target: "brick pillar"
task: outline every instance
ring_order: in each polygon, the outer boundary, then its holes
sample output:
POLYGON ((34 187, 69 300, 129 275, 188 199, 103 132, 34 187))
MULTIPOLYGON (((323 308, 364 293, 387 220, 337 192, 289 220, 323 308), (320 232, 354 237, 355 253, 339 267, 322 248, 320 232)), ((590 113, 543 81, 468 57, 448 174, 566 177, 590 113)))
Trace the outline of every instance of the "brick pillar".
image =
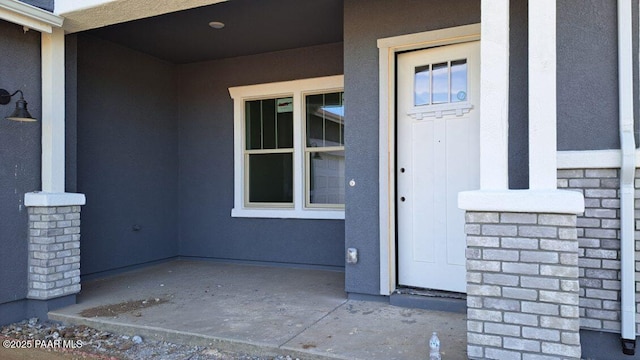
POLYGON ((580 359, 581 353, 579 333, 580 323, 579 316, 578 245, 576 231, 576 215, 536 213, 466 211, 467 252, 467 289, 468 323, 467 329, 468 355, 470 359, 531 360, 580 359))
POLYGON ((78 293, 80 289, 80 206, 36 206, 28 208, 29 214, 29 252, 28 263, 29 267, 28 278, 28 299, 45 300, 78 293))

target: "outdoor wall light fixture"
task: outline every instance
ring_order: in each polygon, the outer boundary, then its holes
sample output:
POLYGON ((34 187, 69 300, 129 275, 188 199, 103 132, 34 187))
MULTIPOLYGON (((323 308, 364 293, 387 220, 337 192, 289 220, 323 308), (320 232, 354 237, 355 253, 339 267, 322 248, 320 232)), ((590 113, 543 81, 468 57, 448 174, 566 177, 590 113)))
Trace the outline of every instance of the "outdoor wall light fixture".
POLYGON ((10 115, 5 118, 8 120, 26 122, 33 122, 38 121, 30 115, 27 109, 27 103, 24 99, 22 90, 17 90, 11 95, 6 89, 0 89, 0 104, 5 105, 9 103, 12 97, 19 93, 20 93, 20 99, 16 101, 16 106, 14 112, 10 115))

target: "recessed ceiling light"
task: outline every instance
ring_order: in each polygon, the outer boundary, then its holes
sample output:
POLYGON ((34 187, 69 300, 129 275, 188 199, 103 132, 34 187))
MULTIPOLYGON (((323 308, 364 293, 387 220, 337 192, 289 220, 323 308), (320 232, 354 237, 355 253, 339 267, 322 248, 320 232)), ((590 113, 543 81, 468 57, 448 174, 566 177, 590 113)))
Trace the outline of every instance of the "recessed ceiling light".
POLYGON ((209 26, 214 29, 220 29, 224 28, 225 24, 221 22, 217 21, 213 21, 208 23, 209 26))

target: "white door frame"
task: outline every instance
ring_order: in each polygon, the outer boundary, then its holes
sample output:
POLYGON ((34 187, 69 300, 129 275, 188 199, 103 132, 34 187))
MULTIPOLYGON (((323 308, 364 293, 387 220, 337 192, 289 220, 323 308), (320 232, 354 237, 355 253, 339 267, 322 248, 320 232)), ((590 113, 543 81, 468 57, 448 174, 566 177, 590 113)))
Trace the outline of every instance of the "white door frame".
POLYGON ((378 39, 379 57, 379 184, 379 202, 380 250, 380 295, 389 295, 396 289, 397 281, 396 246, 395 197, 395 142, 396 132, 395 85, 396 53, 406 51, 480 40, 480 24, 473 24, 463 26, 386 38, 378 39))

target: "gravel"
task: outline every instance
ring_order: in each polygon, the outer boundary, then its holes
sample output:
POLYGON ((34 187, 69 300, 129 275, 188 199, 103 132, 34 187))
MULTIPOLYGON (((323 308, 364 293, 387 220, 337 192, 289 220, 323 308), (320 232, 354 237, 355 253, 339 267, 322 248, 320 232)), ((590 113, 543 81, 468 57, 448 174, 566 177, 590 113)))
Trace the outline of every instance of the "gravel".
POLYGON ((301 360, 288 355, 281 355, 274 357, 262 357, 245 354, 229 353, 213 348, 176 344, 163 341, 149 341, 139 336, 130 336, 103 331, 82 325, 70 325, 49 321, 41 322, 37 317, 8 325, 0 328, 0 338, 4 339, 27 340, 33 341, 38 340, 68 340, 82 345, 74 350, 109 358, 128 360, 145 360, 149 359, 168 360, 301 360))

